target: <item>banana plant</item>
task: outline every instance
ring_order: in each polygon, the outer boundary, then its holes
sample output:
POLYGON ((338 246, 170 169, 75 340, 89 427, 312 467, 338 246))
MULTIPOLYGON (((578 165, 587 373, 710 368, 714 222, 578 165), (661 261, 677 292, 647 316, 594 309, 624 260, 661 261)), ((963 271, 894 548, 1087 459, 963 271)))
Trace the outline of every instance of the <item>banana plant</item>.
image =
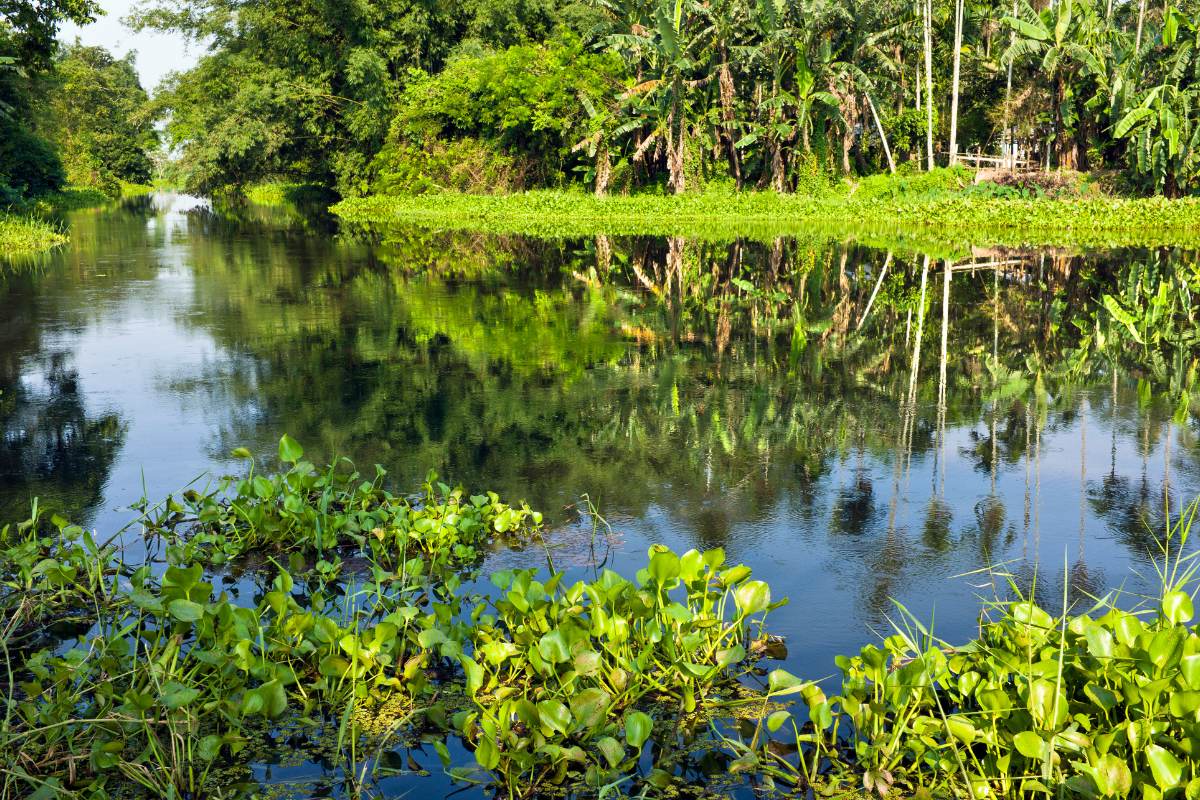
POLYGON ((1200 29, 1190 17, 1173 8, 1167 8, 1161 34, 1162 52, 1167 55, 1155 66, 1163 81, 1134 95, 1114 129, 1114 137, 1129 141, 1128 157, 1132 170, 1159 191, 1169 196, 1177 196, 1200 175, 1200 102, 1200 61, 1195 56, 1196 46, 1200 44, 1200 29))
POLYGON ((1006 16, 1003 21, 1015 34, 1003 57, 1005 63, 1027 60, 1037 64, 1042 79, 1050 81, 1054 107, 1055 150, 1058 166, 1074 170, 1079 164, 1079 154, 1073 127, 1076 105, 1087 101, 1081 94, 1085 76, 1103 78, 1106 72, 1098 55, 1100 42, 1105 29, 1100 16, 1092 0, 1063 0, 1038 11, 1026 0, 1020 0, 1017 15, 1006 16))

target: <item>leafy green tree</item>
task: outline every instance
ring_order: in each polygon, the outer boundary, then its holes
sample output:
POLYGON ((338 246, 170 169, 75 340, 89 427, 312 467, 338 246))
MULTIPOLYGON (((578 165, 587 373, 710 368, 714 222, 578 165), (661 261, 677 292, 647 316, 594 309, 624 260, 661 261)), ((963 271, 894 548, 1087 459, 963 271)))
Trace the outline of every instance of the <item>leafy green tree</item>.
POLYGON ((148 112, 149 97, 139 83, 132 54, 118 60, 102 48, 75 45, 63 48, 55 62, 54 70, 40 81, 40 90, 46 101, 37 111, 37 130, 56 146, 64 164, 67 179, 73 184, 95 186, 115 196, 121 181, 144 183, 150 179, 152 170, 150 153, 158 144, 153 118, 148 112))
POLYGON ((0 0, 0 205, 6 205, 34 195, 58 189, 64 181, 62 165, 51 147, 32 132, 31 112, 41 96, 34 90, 37 77, 51 68, 57 31, 63 20, 82 24, 91 21, 100 10, 97 0, 0 0))
POLYGON ((1169 196, 1177 196, 1200 179, 1200 57, 1196 54, 1200 43, 1200 29, 1194 17, 1168 7, 1160 36, 1161 47, 1149 57, 1148 63, 1138 60, 1151 75, 1146 87, 1133 90, 1121 105, 1124 113, 1115 127, 1114 136, 1129 142, 1128 160, 1132 173, 1150 187, 1169 196))

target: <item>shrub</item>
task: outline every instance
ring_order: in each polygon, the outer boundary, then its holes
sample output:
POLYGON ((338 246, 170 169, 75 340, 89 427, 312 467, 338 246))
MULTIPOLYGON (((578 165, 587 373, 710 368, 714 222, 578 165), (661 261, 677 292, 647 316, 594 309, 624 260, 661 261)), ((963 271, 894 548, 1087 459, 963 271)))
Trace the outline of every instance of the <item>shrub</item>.
POLYGON ((0 117, 0 203, 8 205, 27 199, 59 190, 64 184, 66 179, 62 163, 50 145, 17 122, 0 117))
POLYGON ((474 194, 519 191, 525 189, 528 166, 523 159, 505 154, 477 139, 466 138, 450 141, 430 140, 424 146, 401 140, 389 142, 376 157, 373 166, 376 175, 374 191, 386 194, 419 194, 432 191, 454 191, 474 194))

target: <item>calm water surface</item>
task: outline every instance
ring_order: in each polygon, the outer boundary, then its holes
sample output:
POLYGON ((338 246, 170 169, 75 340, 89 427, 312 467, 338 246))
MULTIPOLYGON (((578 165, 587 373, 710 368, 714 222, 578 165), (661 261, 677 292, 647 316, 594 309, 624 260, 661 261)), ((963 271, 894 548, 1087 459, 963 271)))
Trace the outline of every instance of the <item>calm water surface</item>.
MULTIPOLYGON (((709 243, 670 239, 529 240, 401 230, 381 241, 336 235, 328 225, 267 208, 218 213, 194 197, 158 196, 71 218, 72 243, 45 261, 0 273, 0 520, 22 519, 33 496, 106 533, 131 520, 130 505, 239 468, 228 452, 242 444, 268 459, 284 431, 303 442, 314 459, 343 455, 387 467, 398 488, 415 488, 431 468, 450 481, 529 501, 555 523, 550 550, 558 565, 585 565, 592 538, 573 510, 586 494, 612 525, 599 547, 624 572, 637 568, 652 542, 680 549, 722 546, 791 600, 772 626, 789 641, 789 669, 811 677, 832 673, 832 658, 887 632, 898 600, 951 640, 970 637, 983 597, 1007 590, 983 568, 1011 574, 1053 606, 1118 587, 1136 593, 1154 586, 1150 559, 1167 512, 1200 493, 1195 415, 1147 369, 1078 356, 1089 311, 1138 264, 1195 265, 1193 253, 1155 252, 976 254, 976 262, 1017 262, 952 272, 950 283, 936 258, 922 279, 923 257, 823 239, 709 243)), ((543 551, 495 552, 489 566, 544 565, 543 551)), ((313 773, 310 763, 297 770, 262 766, 256 776, 269 783, 313 773)), ((419 783, 421 795, 451 790, 445 778, 419 783)), ((435 758, 418 755, 418 762, 440 774, 435 758)))

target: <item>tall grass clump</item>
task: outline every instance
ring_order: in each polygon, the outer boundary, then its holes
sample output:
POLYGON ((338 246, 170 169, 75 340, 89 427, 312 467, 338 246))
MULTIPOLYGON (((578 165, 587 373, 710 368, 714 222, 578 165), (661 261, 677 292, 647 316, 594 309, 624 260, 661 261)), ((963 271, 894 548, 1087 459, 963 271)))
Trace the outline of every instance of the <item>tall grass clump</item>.
POLYGON ((66 235, 55 225, 35 217, 0 216, 0 254, 7 257, 31 255, 50 249, 67 241, 66 235))

